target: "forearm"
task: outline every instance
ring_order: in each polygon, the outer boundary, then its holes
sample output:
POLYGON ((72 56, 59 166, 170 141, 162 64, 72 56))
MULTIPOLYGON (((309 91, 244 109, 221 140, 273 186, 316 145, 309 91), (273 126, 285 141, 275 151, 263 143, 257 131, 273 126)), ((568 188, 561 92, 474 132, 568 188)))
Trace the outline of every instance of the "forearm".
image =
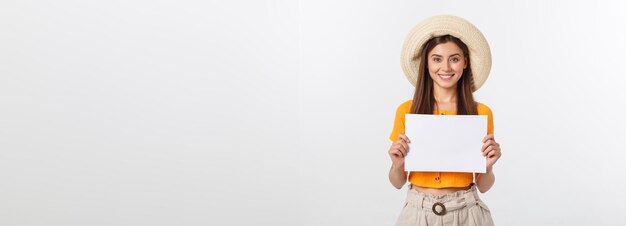
POLYGON ((397 166, 392 164, 389 174, 389 179, 392 185, 398 189, 401 189, 404 184, 406 183, 407 179, 407 175, 405 171, 404 170, 404 166, 397 166))
POLYGON ((495 181, 495 176, 492 169, 488 169, 485 173, 477 173, 476 176, 476 183, 478 190, 482 193, 484 193, 488 191, 493 185, 495 181))

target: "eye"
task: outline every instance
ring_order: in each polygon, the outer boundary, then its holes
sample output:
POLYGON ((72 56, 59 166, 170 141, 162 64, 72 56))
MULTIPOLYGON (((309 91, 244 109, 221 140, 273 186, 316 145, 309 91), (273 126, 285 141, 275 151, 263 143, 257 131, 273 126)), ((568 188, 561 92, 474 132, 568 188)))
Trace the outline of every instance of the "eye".
POLYGON ((441 58, 437 57, 436 57, 432 59, 434 62, 441 62, 441 58))
POLYGON ((455 63, 460 61, 461 60, 457 57, 453 57, 455 58, 451 58, 451 62, 454 62, 455 63))

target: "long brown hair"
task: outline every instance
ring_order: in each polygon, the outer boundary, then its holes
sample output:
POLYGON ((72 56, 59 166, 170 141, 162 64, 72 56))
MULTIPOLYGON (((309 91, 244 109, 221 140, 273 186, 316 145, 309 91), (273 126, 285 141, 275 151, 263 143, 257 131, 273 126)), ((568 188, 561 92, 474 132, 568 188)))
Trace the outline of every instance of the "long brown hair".
POLYGON ((463 52, 467 65, 463 72, 461 79, 457 83, 457 115, 477 115, 477 105, 473 97, 474 84, 471 69, 469 51, 467 46, 459 39, 450 35, 445 35, 432 38, 422 46, 420 54, 416 57, 420 60, 417 83, 411 109, 411 114, 432 114, 435 107, 436 101, 433 92, 434 82, 430 76, 427 63, 428 63, 428 53, 436 46, 443 43, 452 42, 456 44, 463 52))

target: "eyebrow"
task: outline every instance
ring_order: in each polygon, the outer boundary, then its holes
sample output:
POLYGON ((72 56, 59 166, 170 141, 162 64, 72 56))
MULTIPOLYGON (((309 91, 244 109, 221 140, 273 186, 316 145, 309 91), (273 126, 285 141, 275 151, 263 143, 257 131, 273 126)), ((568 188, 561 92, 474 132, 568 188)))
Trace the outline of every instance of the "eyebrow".
MULTIPOLYGON (((443 57, 440 55, 436 54, 432 54, 431 57, 443 57)), ((461 56, 461 55, 457 53, 458 54, 454 54, 449 57, 456 56, 461 56)))

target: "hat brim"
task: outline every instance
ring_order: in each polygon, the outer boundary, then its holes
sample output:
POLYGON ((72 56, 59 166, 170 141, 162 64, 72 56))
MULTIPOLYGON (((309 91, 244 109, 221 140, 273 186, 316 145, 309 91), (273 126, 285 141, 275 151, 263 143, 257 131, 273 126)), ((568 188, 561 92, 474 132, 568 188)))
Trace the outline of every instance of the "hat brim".
POLYGON ((488 78, 492 63, 490 48, 487 41, 481 32, 472 24, 466 20, 455 16, 447 15, 441 15, 428 18, 419 23, 408 33, 403 46, 401 54, 401 66, 409 82, 414 86, 417 84, 418 74, 420 63, 420 54, 422 46, 429 40, 435 37, 446 35, 451 35, 459 39, 466 44, 469 50, 470 60, 470 64, 473 76, 473 91, 478 90, 488 78))

